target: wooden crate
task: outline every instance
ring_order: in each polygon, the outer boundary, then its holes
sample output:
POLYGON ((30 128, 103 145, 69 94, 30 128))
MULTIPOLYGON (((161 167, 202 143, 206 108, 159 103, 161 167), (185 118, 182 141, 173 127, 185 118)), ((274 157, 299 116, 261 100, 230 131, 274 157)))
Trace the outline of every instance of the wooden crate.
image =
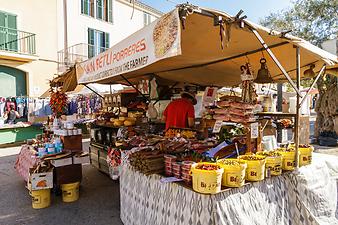
POLYGON ((77 152, 82 152, 82 135, 74 135, 70 136, 61 136, 61 140, 62 140, 64 146, 64 150, 66 151, 77 152))
POLYGON ((82 165, 80 164, 73 164, 71 165, 63 166, 55 168, 54 169, 54 184, 56 184, 58 186, 62 184, 65 184, 77 182, 81 182, 82 178, 82 165))

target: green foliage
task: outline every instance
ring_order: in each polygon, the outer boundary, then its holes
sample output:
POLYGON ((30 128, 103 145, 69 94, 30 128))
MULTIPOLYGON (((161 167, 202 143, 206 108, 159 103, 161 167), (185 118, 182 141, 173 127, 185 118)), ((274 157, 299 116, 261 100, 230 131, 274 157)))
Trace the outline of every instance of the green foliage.
POLYGON ((260 21, 262 25, 278 31, 285 31, 292 30, 292 34, 296 36, 300 37, 318 46, 324 41, 330 39, 337 38, 338 30, 338 0, 295 0, 292 7, 277 13, 272 13, 264 19, 260 21))

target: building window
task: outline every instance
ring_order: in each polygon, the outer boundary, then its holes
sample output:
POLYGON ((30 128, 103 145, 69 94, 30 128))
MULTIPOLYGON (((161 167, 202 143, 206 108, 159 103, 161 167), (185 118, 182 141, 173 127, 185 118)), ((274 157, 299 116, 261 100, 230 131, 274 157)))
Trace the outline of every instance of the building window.
POLYGON ((17 19, 16 15, 0 11, 0 50, 17 51, 18 47, 18 38, 17 23, 17 19))
POLYGON ((148 13, 144 12, 143 17, 144 15, 144 26, 146 26, 150 24, 151 22, 151 15, 148 13))
POLYGON ((109 33, 107 33, 97 30, 89 28, 88 29, 88 58, 94 57, 95 56, 102 52, 104 52, 108 47, 109 49, 109 33))
POLYGON ((94 0, 81 0, 81 13, 89 16, 94 17, 94 0))
POLYGON ((99 19, 103 20, 107 22, 111 22, 111 24, 113 20, 112 19, 112 0, 96 0, 96 18, 99 19))

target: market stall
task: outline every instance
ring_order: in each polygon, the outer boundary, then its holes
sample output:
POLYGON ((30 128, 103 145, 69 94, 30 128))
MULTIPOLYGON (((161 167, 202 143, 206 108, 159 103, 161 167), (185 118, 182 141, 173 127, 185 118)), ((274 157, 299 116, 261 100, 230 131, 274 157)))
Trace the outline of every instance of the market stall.
MULTIPOLYGON (((326 65, 333 65, 338 62, 336 57, 314 46, 303 40, 284 33, 273 31, 247 21, 240 13, 235 18, 218 11, 205 9, 187 4, 183 4, 153 23, 99 55, 77 65, 76 70, 79 84, 98 83, 106 84, 119 83, 132 86, 148 106, 146 117, 156 119, 162 117, 157 114, 153 116, 149 109, 158 102, 175 98, 175 90, 178 85, 184 83, 189 86, 180 89, 205 90, 200 107, 204 112, 197 129, 186 129, 171 127, 165 131, 151 132, 143 127, 149 125, 146 120, 136 125, 137 116, 129 115, 129 109, 103 119, 104 124, 112 123, 112 127, 119 128, 120 132, 111 142, 114 154, 107 154, 108 164, 112 162, 112 167, 120 167, 121 219, 126 224, 137 224, 147 221, 151 224, 202 224, 228 224, 230 215, 238 215, 234 224, 258 221, 265 223, 282 223, 286 221, 297 224, 299 217, 299 224, 317 224, 319 215, 310 211, 303 212, 309 206, 313 207, 313 203, 306 202, 306 207, 301 207, 304 202, 297 197, 299 186, 293 186, 289 192, 283 190, 300 177, 297 173, 285 173, 285 171, 304 171, 307 178, 310 176, 307 170, 299 167, 311 164, 313 147, 299 142, 299 111, 302 102, 299 87, 300 78, 308 76, 308 68, 319 71, 315 81, 324 73, 326 65), (281 115, 295 117, 295 137, 293 145, 274 147, 273 151, 261 152, 267 148, 262 147, 262 127, 266 126, 259 121, 259 107, 257 103, 254 83, 267 83, 288 81, 297 94, 296 113, 291 115, 281 115), (241 96, 218 96, 214 94, 218 87, 241 85, 241 96), (170 90, 170 98, 161 99, 161 94, 156 95, 157 91, 165 86, 170 90), (292 216, 293 206, 292 202, 296 202, 299 212, 292 216), (237 208, 230 207, 232 202, 240 203, 237 208), (256 204, 245 205, 245 200, 256 204), (243 211, 249 212, 243 217, 243 211), (261 206, 265 209, 262 213, 261 206)), ((326 167, 320 167, 319 173, 324 171, 326 167)), ((324 182, 323 177, 315 177, 324 182)), ((304 190, 310 189, 305 185, 304 190)))

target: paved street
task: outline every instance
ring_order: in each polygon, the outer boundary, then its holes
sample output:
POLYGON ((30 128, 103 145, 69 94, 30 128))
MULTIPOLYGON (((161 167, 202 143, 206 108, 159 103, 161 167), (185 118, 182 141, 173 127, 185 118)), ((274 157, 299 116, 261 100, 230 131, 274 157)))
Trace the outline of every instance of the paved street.
MULTIPOLYGON (((119 186, 118 182, 110 180, 107 176, 99 172, 90 165, 83 166, 83 180, 80 192, 80 199, 74 203, 63 203, 61 197, 53 195, 52 203, 51 207, 44 209, 36 210, 31 207, 31 200, 27 190, 25 189, 23 180, 17 174, 13 167, 20 147, 0 148, 0 225, 43 225, 47 224, 52 225, 99 225, 103 224, 122 225, 119 216, 119 186)), ((319 146, 315 146, 316 152, 338 155, 338 148, 331 148, 319 146)), ((84 149, 87 149, 87 143, 84 143, 84 149)))
MULTIPOLYGON (((74 203, 62 203, 62 197, 53 195, 52 204, 49 208, 36 210, 31 207, 31 200, 27 190, 25 189, 23 180, 17 174, 13 167, 16 159, 16 155, 10 155, 9 148, 0 150, 0 225, 91 225, 104 225, 102 224, 122 225, 119 216, 119 186, 118 182, 110 180, 109 177, 99 172, 90 165, 83 166, 83 179, 80 191, 80 199, 74 203)), ((14 154, 20 148, 12 148, 14 154)))

